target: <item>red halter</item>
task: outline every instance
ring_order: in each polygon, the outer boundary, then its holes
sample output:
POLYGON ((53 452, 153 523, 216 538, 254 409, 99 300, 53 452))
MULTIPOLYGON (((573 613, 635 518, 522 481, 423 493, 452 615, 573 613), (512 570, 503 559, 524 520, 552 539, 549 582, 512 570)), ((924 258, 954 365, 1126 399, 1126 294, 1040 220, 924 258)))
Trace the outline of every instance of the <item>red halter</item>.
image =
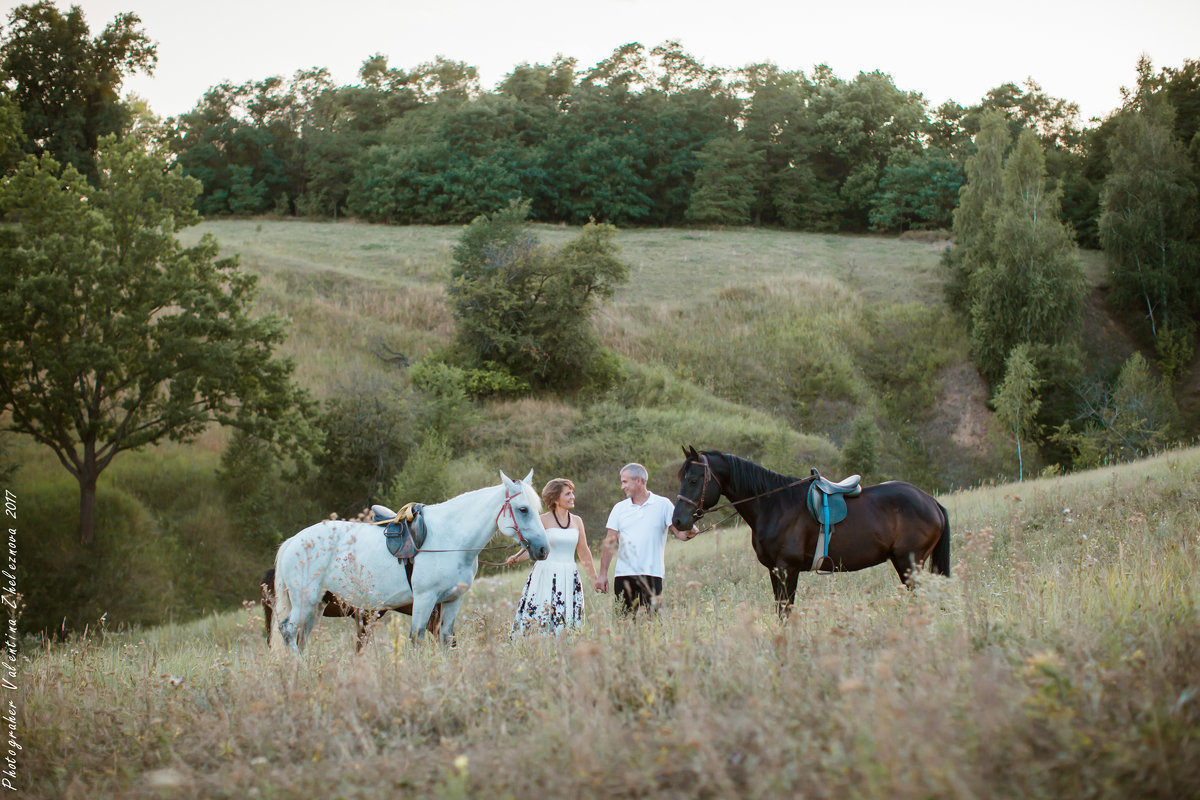
POLYGON ((513 532, 520 543, 528 549, 529 545, 522 533, 511 505, 511 501, 523 493, 519 490, 511 495, 506 494, 505 502, 498 513, 496 519, 496 526, 499 531, 504 532, 500 522, 501 517, 507 512, 512 521, 514 531, 513 532))

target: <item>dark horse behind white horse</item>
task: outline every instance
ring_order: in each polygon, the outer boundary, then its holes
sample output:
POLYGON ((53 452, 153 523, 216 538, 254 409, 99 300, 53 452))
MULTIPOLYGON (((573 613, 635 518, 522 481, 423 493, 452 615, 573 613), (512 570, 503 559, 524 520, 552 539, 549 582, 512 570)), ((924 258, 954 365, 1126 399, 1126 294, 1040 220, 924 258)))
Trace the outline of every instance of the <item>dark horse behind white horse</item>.
MULTIPOLYGON (((330 592, 326 591, 322 598, 322 616, 336 618, 353 618, 356 624, 356 648, 360 653, 369 641, 371 625, 389 611, 412 616, 412 603, 396 608, 372 610, 359 609, 344 603, 330 592)), ((269 568, 260 580, 260 598, 264 613, 267 642, 269 646, 272 635, 275 601, 275 568, 269 568)), ((440 628, 440 609, 436 606, 427 625, 427 630, 436 633, 440 628)))
POLYGON ((425 541, 412 562, 411 586, 405 569, 389 551, 383 529, 370 523, 328 519, 301 531, 280 545, 275 564, 275 609, 278 637, 272 634, 272 647, 279 641, 298 653, 314 625, 326 591, 331 593, 345 605, 370 612, 411 606, 410 638, 421 641, 435 606, 441 609, 440 637, 443 644, 452 644, 454 624, 464 596, 476 577, 479 555, 497 530, 524 545, 532 560, 544 560, 549 550, 545 531, 540 520, 541 499, 531 485, 532 469, 523 481, 514 481, 500 472, 502 484, 469 492, 441 503, 424 506, 421 512, 426 530, 425 541))

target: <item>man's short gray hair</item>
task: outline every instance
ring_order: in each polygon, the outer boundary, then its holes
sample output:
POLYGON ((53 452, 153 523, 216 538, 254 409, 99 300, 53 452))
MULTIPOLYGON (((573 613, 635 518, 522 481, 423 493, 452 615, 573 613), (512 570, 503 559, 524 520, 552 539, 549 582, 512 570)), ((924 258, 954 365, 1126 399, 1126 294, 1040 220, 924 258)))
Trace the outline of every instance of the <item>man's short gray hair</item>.
POLYGON ((621 475, 627 473, 634 478, 639 478, 644 481, 648 481, 648 473, 645 467, 637 463, 629 463, 620 470, 621 475))

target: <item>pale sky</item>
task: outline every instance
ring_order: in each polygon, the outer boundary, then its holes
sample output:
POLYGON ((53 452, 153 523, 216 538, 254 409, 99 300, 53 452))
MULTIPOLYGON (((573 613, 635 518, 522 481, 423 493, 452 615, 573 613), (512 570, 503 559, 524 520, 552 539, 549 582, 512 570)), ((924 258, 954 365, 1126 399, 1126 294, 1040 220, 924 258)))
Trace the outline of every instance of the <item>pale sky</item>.
MULTIPOLYGON (((1085 121, 1120 106, 1120 87, 1135 85, 1138 56, 1148 54, 1157 70, 1200 57, 1200 2, 1196 0, 1093 0, 1089 2, 1014 0, 1004 4, 955 0, 905 3, 889 0, 767 2, 759 0, 353 0, 78 0, 94 36, 119 12, 133 11, 158 47, 159 62, 154 76, 128 78, 122 90, 143 96, 159 116, 174 116, 194 107, 208 88, 222 82, 244 83, 278 75, 288 79, 298 68, 327 67, 336 85, 355 84, 362 61, 378 52, 388 57, 390 66, 407 69, 441 56, 477 67, 485 90, 490 90, 520 62, 549 64, 557 53, 577 59, 579 68, 590 68, 624 44, 637 41, 649 48, 672 39, 707 66, 735 68, 766 61, 811 74, 813 65, 827 63, 838 77, 849 80, 863 70, 889 73, 900 90, 921 92, 933 108, 946 100, 973 105, 992 87, 1033 77, 1049 95, 1078 103, 1085 121)), ((17 3, 3 2, 4 24, 17 3)), ((56 0, 61 11, 73 3, 56 0)))

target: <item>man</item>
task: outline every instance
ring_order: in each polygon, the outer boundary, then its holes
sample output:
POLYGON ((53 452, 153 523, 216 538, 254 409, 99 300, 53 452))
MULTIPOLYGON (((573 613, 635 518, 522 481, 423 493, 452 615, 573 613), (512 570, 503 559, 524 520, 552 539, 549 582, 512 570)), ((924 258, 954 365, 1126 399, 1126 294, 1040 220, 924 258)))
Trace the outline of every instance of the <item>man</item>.
POLYGON ((648 473, 642 465, 633 462, 620 470, 621 489, 627 498, 613 507, 607 522, 607 534, 602 547, 601 567, 594 587, 603 594, 608 591, 608 568, 615 551, 617 558, 613 587, 625 613, 636 613, 639 608, 645 608, 652 612, 658 604, 662 589, 665 549, 668 529, 680 540, 689 540, 699 532, 695 526, 689 531, 681 532, 672 527, 673 504, 668 500, 649 491, 647 485, 648 473))

